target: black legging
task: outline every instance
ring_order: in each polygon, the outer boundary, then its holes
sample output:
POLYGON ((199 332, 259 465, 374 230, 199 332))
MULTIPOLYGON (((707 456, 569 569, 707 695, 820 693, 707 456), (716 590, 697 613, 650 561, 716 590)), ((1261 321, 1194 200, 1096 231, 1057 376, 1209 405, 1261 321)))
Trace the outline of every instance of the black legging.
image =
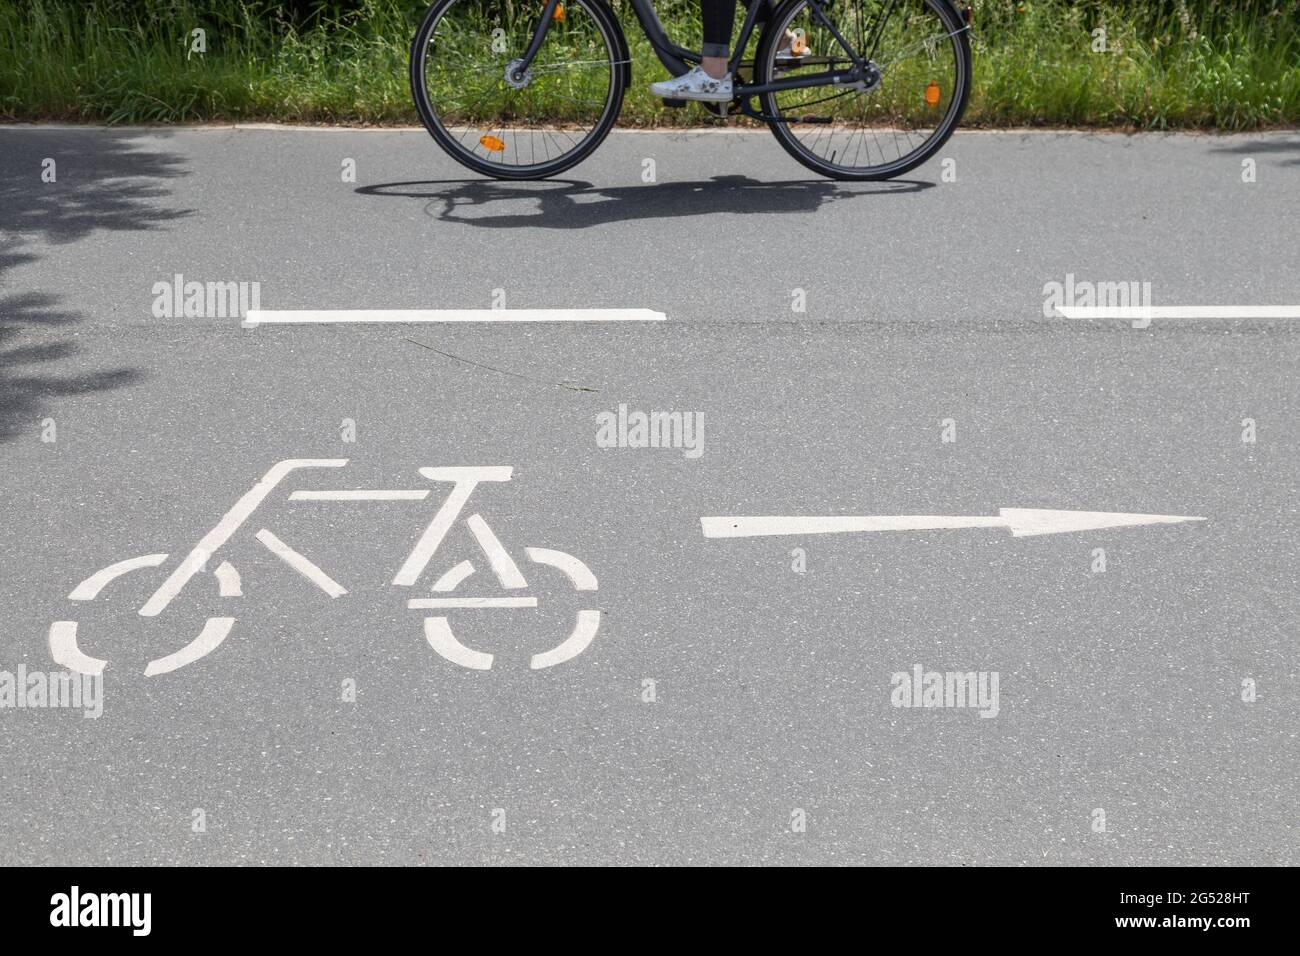
MULTIPOLYGON (((737 0, 701 0, 703 28, 703 36, 702 55, 712 57, 727 57, 733 28, 737 0)), ((764 5, 757 18, 760 22, 766 19, 769 9, 767 0, 756 0, 764 5)), ((743 0, 747 8, 752 0, 743 0)))

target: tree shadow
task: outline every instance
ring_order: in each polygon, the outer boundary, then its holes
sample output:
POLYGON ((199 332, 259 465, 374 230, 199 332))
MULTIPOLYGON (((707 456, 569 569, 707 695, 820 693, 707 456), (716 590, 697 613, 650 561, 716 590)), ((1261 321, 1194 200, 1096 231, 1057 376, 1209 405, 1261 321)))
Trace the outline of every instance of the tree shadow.
POLYGON ((726 175, 706 180, 598 188, 584 181, 550 180, 519 183, 478 180, 456 180, 401 182, 357 187, 357 194, 424 200, 426 213, 441 220, 485 228, 536 227, 554 229, 581 229, 618 222, 720 214, 810 214, 827 203, 868 197, 910 193, 933 187, 933 183, 906 179, 852 184, 820 179, 768 183, 740 175, 726 175), (492 212, 493 203, 511 203, 531 199, 535 202, 530 212, 492 212))
POLYGON ((82 395, 132 384, 142 377, 140 370, 122 367, 61 374, 45 368, 78 353, 80 347, 63 333, 87 317, 60 305, 60 296, 46 292, 24 291, 12 276, 14 270, 55 255, 65 258, 64 273, 75 274, 76 243, 98 230, 114 232, 151 230, 190 211, 165 207, 163 201, 171 195, 165 181, 185 174, 178 156, 137 146, 138 132, 98 129, 0 128, 0 154, 5 158, 0 174, 0 443, 36 433, 58 397, 82 395), (43 181, 48 159, 54 161, 54 182, 43 181), (50 247, 70 247, 59 253, 50 247))

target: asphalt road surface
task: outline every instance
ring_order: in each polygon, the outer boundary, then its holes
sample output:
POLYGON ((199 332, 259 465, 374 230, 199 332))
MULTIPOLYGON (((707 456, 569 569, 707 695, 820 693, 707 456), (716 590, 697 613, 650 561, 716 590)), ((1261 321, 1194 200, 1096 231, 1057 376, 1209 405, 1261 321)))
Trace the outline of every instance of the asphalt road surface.
POLYGON ((1300 320, 1066 318, 1043 314, 1050 284, 1148 283, 1155 306, 1300 306, 1300 133, 1231 137, 963 133, 902 182, 854 185, 809 178, 764 132, 618 133, 563 181, 509 185, 468 178, 420 131, 0 129, 0 863, 565 863, 1296 864, 1300 320), (651 309, 663 322, 242 326, 238 316, 165 314, 174 275, 183 283, 256 283, 260 310, 651 309), (906 529, 708 538, 701 517, 900 516, 906 529), (72 649, 107 664, 79 707, 43 707, 32 692, 72 649), (1022 535, 1006 508, 1199 517, 1204 521, 1079 528, 1058 514, 1046 534, 1022 535), (198 544, 202 566, 158 616, 136 614, 198 544), (680 413, 668 447, 602 447, 638 443, 637 413, 680 413), (510 479, 469 487, 420 468, 510 466, 510 479), (411 609, 408 601, 536 596, 537 605, 411 609), (546 654, 595 619, 596 636, 570 660, 533 668, 546 654), (315 460, 298 469, 221 521, 276 463, 315 460), (984 693, 923 694, 947 674, 969 674, 984 693), (412 584, 395 584, 408 557, 445 531, 412 584), (108 581, 94 573, 131 557, 166 554, 108 581), (331 501, 335 489, 402 493, 331 501))

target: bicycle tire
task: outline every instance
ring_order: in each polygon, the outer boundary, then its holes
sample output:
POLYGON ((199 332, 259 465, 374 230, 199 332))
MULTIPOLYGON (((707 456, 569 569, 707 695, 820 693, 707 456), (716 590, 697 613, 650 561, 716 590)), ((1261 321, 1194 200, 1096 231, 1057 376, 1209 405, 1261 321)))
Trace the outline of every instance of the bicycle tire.
MULTIPOLYGON (((834 164, 813 155, 792 135, 789 123, 768 119, 768 125, 776 139, 791 156, 806 167, 828 178, 851 181, 873 181, 890 179, 908 172, 930 159, 949 139, 959 123, 967 105, 972 85, 972 59, 966 21, 961 12, 947 0, 919 0, 940 18, 955 44, 957 74, 956 91, 940 124, 921 146, 894 162, 856 169, 834 164)), ((783 38, 783 27, 792 20, 799 9, 806 6, 806 0, 784 0, 769 20, 760 39, 755 68, 759 83, 769 82, 775 69, 775 52, 783 38)), ((768 116, 780 115, 775 93, 761 95, 763 111, 768 116)), ((832 12, 837 7, 827 5, 832 12)))
POLYGON ((631 75, 627 41, 620 24, 605 0, 568 0, 569 6, 579 6, 589 13, 599 28, 609 48, 612 69, 609 90, 601 115, 592 129, 575 148, 547 162, 517 166, 510 166, 485 161, 465 149, 439 120, 436 108, 430 99, 425 69, 431 37, 435 28, 450 7, 462 0, 436 0, 426 11, 412 41, 409 62, 409 76, 413 99, 422 124, 441 148, 461 165, 491 178, 509 180, 532 180, 548 178, 568 170, 586 159, 603 141, 617 120, 631 75))

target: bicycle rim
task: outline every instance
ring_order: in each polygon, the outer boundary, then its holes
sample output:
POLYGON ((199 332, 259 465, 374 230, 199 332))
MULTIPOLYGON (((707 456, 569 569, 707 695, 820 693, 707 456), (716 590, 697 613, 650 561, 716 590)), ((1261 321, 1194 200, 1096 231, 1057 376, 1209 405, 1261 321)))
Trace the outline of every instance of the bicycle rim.
POLYGON ((426 127, 443 148, 463 165, 497 178, 535 178, 552 175, 579 162, 603 139, 617 114, 624 90, 623 44, 614 23, 592 0, 570 0, 562 4, 525 79, 512 81, 507 76, 511 62, 521 58, 529 45, 542 4, 514 7, 484 0, 446 0, 431 7, 414 41, 411 62, 413 94, 426 127))
MULTIPOLYGON (((969 94, 971 65, 962 16, 944 0, 837 0, 822 10, 841 35, 880 69, 881 82, 868 90, 825 85, 764 94, 764 112, 791 120, 769 123, 780 142, 800 162, 826 176, 847 179, 884 179, 901 174, 925 161, 948 139, 959 120, 969 94), (888 8, 889 14, 882 23, 879 16, 888 8)), ((759 66, 763 80, 850 69, 851 59, 805 0, 795 0, 781 9, 770 28, 759 66), (777 58, 786 31, 802 36, 809 53, 800 59, 777 58)))

